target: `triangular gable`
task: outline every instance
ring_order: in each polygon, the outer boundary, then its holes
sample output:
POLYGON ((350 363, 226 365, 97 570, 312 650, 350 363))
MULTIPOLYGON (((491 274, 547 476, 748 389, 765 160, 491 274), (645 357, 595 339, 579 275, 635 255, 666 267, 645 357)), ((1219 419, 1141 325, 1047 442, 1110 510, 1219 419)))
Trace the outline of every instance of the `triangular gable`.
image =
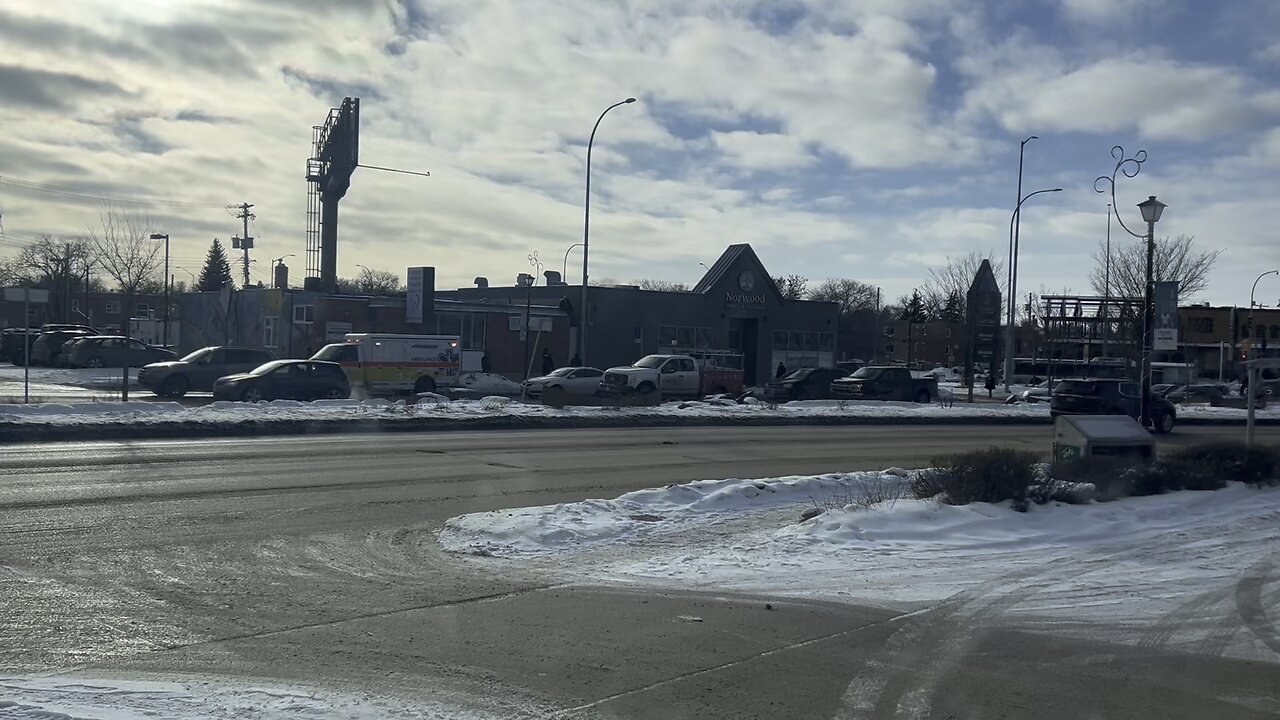
POLYGON ((694 293, 708 294, 717 288, 734 270, 751 269, 755 275, 755 293, 767 292, 777 301, 783 301, 782 296, 771 276, 749 244, 743 243, 729 246, 703 276, 693 289, 694 293))

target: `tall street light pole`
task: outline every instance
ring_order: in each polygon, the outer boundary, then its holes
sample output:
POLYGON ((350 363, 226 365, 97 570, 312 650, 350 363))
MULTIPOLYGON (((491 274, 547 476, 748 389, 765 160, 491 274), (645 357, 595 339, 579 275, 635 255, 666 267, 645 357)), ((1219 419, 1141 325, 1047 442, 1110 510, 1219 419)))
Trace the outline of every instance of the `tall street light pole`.
POLYGON ((583 364, 587 364, 586 341, 588 314, 589 246, 590 189, 591 177, 591 156, 595 134, 601 122, 607 113, 620 105, 633 103, 637 100, 633 97, 628 97, 622 101, 612 104, 601 113, 594 126, 589 139, 586 161, 586 185, 584 207, 584 230, 582 286, 580 316, 580 324, 578 336, 579 358, 583 364))
MULTIPOLYGON (((1010 257, 1009 296, 1006 301, 1008 305, 1007 318, 1006 344, 1003 371, 1004 378, 1003 382, 1005 391, 1009 392, 1010 378, 1014 371, 1014 348, 1016 316, 1016 289, 1017 275, 1016 271, 1018 246, 1014 241, 1011 245, 1013 253, 1010 257)), ((1020 198, 1011 217, 1010 226, 1010 234, 1011 238, 1015 237, 1016 227, 1020 218, 1020 209, 1023 203, 1035 196, 1044 193, 1061 192, 1063 188, 1041 189, 1020 198)))
POLYGON ((1254 309, 1257 305, 1255 298, 1256 287, 1259 281, 1264 277, 1268 275, 1280 275, 1280 269, 1274 269, 1262 273, 1256 278, 1252 286, 1250 295, 1249 332, 1250 343, 1248 347, 1247 360, 1254 360, 1254 340, 1257 334, 1257 329, 1254 323, 1254 309))
POLYGON ((164 346, 168 346, 168 341, 170 318, 170 276, 169 269, 170 247, 170 239, 168 234, 152 233, 149 239, 156 240, 164 239, 165 247, 164 274, 164 304, 162 338, 162 342, 164 346))
MULTIPOLYGON (((1017 187, 1015 199, 1015 211, 1013 221, 1013 230, 1010 234, 1009 247, 1007 256, 1009 263, 1007 270, 1007 282, 1006 287, 1009 299, 1015 298, 1016 294, 1014 286, 1016 275, 1016 269, 1017 239, 1020 228, 1020 215, 1017 210, 1023 200, 1022 188, 1025 146, 1031 141, 1040 138, 1032 134, 1020 142, 1017 187)), ((1010 319, 1009 326, 1012 327, 1013 312, 1006 312, 1010 319)))
POLYGON ((1155 196, 1149 196, 1148 200, 1137 204, 1148 227, 1146 240, 1147 250, 1145 277, 1141 381, 1141 423, 1145 427, 1151 423, 1150 412, 1150 357, 1153 347, 1154 312, 1153 297, 1154 226, 1159 220, 1166 205, 1158 201, 1155 196))

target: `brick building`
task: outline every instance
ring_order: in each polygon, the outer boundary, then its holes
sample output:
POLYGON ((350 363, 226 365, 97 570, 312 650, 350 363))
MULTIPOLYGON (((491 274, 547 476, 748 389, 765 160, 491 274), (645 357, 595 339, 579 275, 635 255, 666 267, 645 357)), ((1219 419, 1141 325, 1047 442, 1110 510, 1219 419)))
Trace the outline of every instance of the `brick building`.
POLYGON ((886 323, 883 340, 883 356, 888 362, 915 365, 955 367, 964 365, 967 348, 967 333, 965 324, 935 321, 919 323, 910 323, 904 320, 897 320, 886 323))

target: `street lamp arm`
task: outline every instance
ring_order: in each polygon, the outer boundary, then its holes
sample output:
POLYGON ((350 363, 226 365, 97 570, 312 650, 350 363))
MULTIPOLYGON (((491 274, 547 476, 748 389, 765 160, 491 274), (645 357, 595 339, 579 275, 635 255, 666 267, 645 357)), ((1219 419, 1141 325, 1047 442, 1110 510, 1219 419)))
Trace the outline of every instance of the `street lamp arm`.
POLYGON ((1134 178, 1139 174, 1142 166, 1147 161, 1147 151, 1139 150, 1131 157, 1126 157, 1125 151, 1122 146, 1116 145, 1111 150, 1111 156, 1117 161, 1112 173, 1108 176, 1104 175, 1096 178, 1094 184, 1095 192, 1100 194, 1109 192, 1112 199, 1111 210, 1122 228, 1133 237, 1141 239, 1146 239, 1146 233, 1137 233, 1128 228, 1119 214, 1115 195, 1117 176, 1122 174, 1126 178, 1134 178))
POLYGON ((567 283, 567 260, 570 253, 575 248, 583 246, 583 243, 574 243, 566 250, 562 264, 562 271, 561 276, 563 281, 567 283))
POLYGON ((1256 286, 1263 277, 1274 274, 1280 275, 1280 269, 1274 269, 1262 273, 1256 278, 1252 286, 1250 296, 1250 304, 1251 312, 1255 305, 1255 296, 1256 286))

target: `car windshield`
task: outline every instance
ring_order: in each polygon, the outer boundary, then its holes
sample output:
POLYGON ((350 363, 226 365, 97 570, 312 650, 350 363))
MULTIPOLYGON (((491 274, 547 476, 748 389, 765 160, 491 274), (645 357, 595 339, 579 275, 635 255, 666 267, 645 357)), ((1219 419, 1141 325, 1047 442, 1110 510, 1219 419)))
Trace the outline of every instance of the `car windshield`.
POLYGON ((802 370, 797 370, 787 375, 782 379, 783 381, 800 380, 806 379, 812 372, 812 369, 800 369, 802 370))
POLYGON ((186 362, 198 362, 209 355, 213 353, 213 348, 202 348, 191 353, 181 358, 181 361, 186 362))
POLYGON ((662 364, 666 359, 666 356, 656 355, 649 355, 637 361, 633 364, 633 367, 640 368, 656 368, 662 364))
POLYGON ((852 378, 859 379, 873 379, 877 377, 881 374, 882 369, 878 368, 870 368, 864 367, 853 373, 852 378))
POLYGON ((258 376, 267 374, 280 367, 289 363, 291 361, 281 360, 276 360, 261 365, 253 369, 249 374, 258 375, 258 376))
POLYGON ((576 368, 559 368, 548 374, 547 377, 566 377, 570 375, 576 368))

